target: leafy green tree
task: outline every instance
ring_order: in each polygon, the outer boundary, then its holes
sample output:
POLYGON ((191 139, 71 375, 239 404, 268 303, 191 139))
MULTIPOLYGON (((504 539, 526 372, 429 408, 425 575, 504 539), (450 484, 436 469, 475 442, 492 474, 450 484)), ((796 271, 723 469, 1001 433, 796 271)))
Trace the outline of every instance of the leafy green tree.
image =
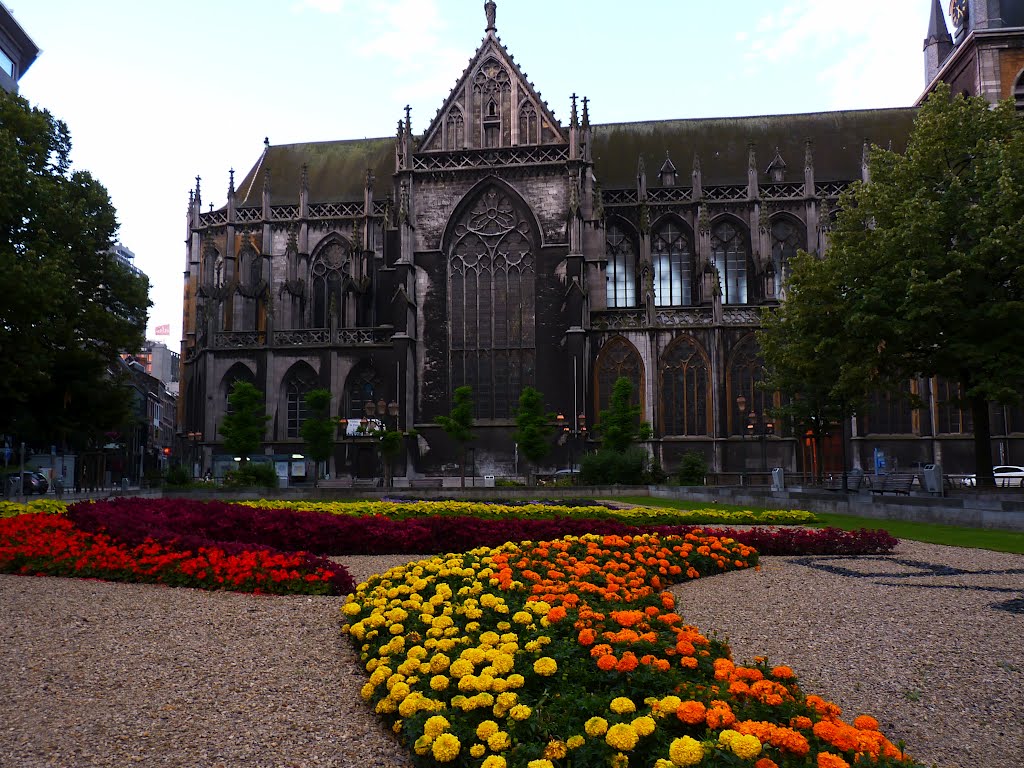
POLYGON ((863 359, 850 354, 856 352, 847 342, 841 295, 832 279, 831 265, 801 250, 790 263, 791 273, 786 285, 786 299, 777 310, 767 310, 762 317, 762 328, 757 335, 765 365, 764 388, 785 395, 782 405, 772 410, 772 415, 791 424, 798 435, 811 435, 821 456, 821 441, 862 405, 871 386, 870 373, 863 365, 863 359))
POLYGON ((264 394, 252 384, 243 380, 235 381, 228 399, 230 408, 220 427, 220 432, 223 436, 225 449, 234 456, 240 456, 243 466, 252 454, 258 451, 263 442, 266 424, 271 418, 265 413, 264 394))
POLYGON ((320 464, 330 457, 338 424, 330 417, 331 392, 326 389, 317 389, 307 392, 304 398, 308 414, 300 428, 300 433, 305 445, 307 455, 315 462, 314 475, 314 486, 318 486, 320 477, 320 464))
POLYGON ((404 447, 404 434, 400 431, 387 429, 379 432, 380 449, 384 471, 384 478, 385 486, 389 487, 392 485, 393 469, 394 460, 402 451, 404 447))
POLYGON ((866 374, 878 384, 905 381, 916 375, 937 376, 959 384, 961 401, 973 415, 976 469, 980 484, 993 485, 989 414, 989 401, 1012 405, 1020 402, 1020 386, 1024 379, 1024 274, 1024 126, 1010 101, 992 107, 982 98, 951 97, 949 86, 940 85, 921 107, 904 154, 874 147, 869 160, 870 182, 854 184, 842 197, 827 259, 831 287, 843 315, 845 353, 837 380, 852 381, 866 374))
POLYGON ((650 424, 641 421, 641 406, 631 404, 633 393, 633 383, 626 377, 620 377, 614 384, 608 409, 601 411, 597 428, 602 438, 602 447, 619 453, 623 453, 638 442, 649 439, 651 433, 650 424))
POLYGON ((535 481, 534 467, 552 451, 550 439, 553 432, 552 423, 555 419, 554 414, 543 412, 543 395, 535 388, 527 386, 522 390, 519 400, 519 406, 515 417, 517 428, 513 436, 520 453, 532 465, 528 475, 528 485, 532 486, 535 481))
POLYGON ((72 171, 70 162, 71 140, 67 126, 44 109, 33 108, 19 96, 0 91, 0 268, 4 289, 0 294, 0 361, 5 375, 0 376, 0 432, 17 434, 28 442, 84 447, 127 420, 131 392, 117 376, 119 354, 142 348, 148 306, 148 281, 122 265, 108 250, 118 228, 115 211, 103 186, 86 171, 72 171))
POLYGON ((461 457, 460 464, 460 477, 461 487, 465 488, 465 477, 467 445, 474 437, 472 430, 474 421, 473 414, 472 387, 467 386, 460 386, 453 392, 453 406, 449 415, 436 417, 435 421, 449 437, 459 444, 461 457))

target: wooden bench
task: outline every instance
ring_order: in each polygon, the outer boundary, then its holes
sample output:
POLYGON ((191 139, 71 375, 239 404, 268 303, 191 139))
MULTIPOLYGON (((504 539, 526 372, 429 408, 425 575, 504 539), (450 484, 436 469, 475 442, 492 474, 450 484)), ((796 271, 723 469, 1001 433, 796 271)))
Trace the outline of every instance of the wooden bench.
POLYGON ((419 478, 412 478, 410 481, 410 488, 432 489, 436 488, 438 489, 443 487, 444 479, 439 477, 423 477, 419 478))
MULTIPOLYGON (((864 474, 861 472, 854 473, 852 472, 847 474, 847 490, 851 492, 859 491, 864 480, 864 474)), ((843 491, 843 480, 842 475, 827 478, 823 486, 824 490, 835 491, 843 491)))
POLYGON ((318 484, 318 487, 324 489, 345 489, 353 487, 353 479, 349 476, 344 476, 327 479, 321 479, 318 484))
POLYGON ((912 486, 916 480, 916 476, 912 474, 894 474, 885 476, 879 481, 877 478, 871 490, 872 493, 878 493, 882 494, 887 493, 909 495, 912 486))

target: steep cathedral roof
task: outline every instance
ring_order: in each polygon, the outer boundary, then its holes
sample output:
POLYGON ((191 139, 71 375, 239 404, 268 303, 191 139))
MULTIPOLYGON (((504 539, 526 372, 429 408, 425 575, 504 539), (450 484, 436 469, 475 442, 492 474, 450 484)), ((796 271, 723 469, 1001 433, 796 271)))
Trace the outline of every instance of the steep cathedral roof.
MULTIPOLYGON (((812 140, 815 179, 823 181, 860 179, 863 140, 900 151, 904 149, 916 112, 913 108, 885 109, 729 118, 707 118, 594 125, 592 151, 596 175, 605 189, 635 186, 638 157, 654 167, 668 153, 679 168, 688 170, 695 154, 699 156, 704 183, 715 185, 747 184, 748 144, 756 145, 758 172, 762 174, 774 157, 776 148, 791 170, 787 181, 801 181, 806 140, 812 140)), ((686 171, 680 173, 684 187, 689 184, 686 171)))
POLYGON ((371 168, 375 174, 374 196, 382 199, 392 189, 395 137, 303 143, 266 147, 262 156, 238 186, 237 203, 240 207, 260 206, 265 172, 270 174, 270 205, 292 204, 298 200, 301 181, 302 167, 306 164, 309 183, 309 199, 311 203, 358 200, 362 198, 366 171, 371 168))

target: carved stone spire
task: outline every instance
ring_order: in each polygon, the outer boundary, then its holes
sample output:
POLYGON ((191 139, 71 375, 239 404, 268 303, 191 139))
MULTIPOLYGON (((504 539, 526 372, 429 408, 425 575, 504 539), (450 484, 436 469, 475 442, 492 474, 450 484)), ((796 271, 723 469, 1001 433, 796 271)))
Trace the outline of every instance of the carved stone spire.
POLYGON ((486 32, 489 33, 496 33, 496 3, 492 0, 487 0, 484 5, 487 23, 486 32))
POLYGON ((235 192, 234 174, 234 170, 232 167, 229 171, 229 180, 228 195, 233 195, 235 192))
POLYGON ((940 0, 933 0, 929 25, 923 48, 925 61, 925 82, 928 86, 934 79, 942 65, 954 49, 954 41, 950 34, 946 24, 946 19, 940 0))

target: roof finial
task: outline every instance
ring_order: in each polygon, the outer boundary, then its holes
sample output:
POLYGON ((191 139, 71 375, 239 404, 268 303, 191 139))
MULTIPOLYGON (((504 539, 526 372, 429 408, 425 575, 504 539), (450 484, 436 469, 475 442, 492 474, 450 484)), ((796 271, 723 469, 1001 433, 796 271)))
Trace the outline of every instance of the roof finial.
POLYGON ((229 171, 229 194, 233 194, 235 190, 234 177, 234 170, 232 167, 229 171))
POLYGON ((492 33, 496 32, 496 3, 492 0, 488 0, 484 4, 487 22, 486 33, 492 33))

